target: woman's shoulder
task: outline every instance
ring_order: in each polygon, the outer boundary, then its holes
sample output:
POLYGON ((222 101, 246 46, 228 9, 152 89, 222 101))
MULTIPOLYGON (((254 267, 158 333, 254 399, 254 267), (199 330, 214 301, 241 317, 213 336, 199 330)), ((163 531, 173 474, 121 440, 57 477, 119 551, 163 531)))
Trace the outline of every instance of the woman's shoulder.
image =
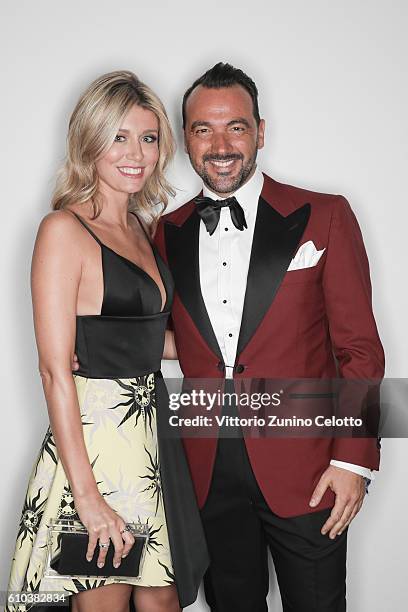
POLYGON ((86 249, 86 238, 83 232, 82 226, 71 212, 66 210, 51 211, 43 217, 39 225, 36 240, 36 251, 46 249, 46 253, 63 253, 71 255, 75 252, 79 254, 86 249))
POLYGON ((39 225, 38 234, 47 238, 60 238, 64 240, 68 237, 72 237, 74 235, 78 236, 82 235, 80 224, 71 211, 65 210, 57 210, 47 213, 42 219, 39 225))

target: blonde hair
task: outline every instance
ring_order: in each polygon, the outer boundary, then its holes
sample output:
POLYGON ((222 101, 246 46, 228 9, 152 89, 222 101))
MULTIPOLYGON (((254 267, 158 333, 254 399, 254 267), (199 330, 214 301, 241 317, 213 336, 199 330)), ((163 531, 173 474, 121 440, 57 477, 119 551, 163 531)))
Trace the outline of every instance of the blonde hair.
POLYGON ((129 196, 129 210, 140 212, 156 222, 167 206, 169 195, 175 195, 175 191, 165 177, 164 172, 175 153, 175 143, 170 124, 163 104, 153 91, 138 79, 135 74, 129 71, 115 71, 103 75, 94 81, 81 96, 70 118, 67 140, 67 151, 65 160, 58 174, 52 201, 52 207, 55 211, 76 203, 85 203, 91 200, 95 219, 102 211, 102 202, 98 192, 98 176, 94 162, 105 154, 113 143, 123 117, 134 104, 151 111, 156 115, 159 125, 159 157, 154 172, 147 180, 142 190, 129 196), (155 207, 159 202, 162 206, 160 213, 155 212, 155 207))

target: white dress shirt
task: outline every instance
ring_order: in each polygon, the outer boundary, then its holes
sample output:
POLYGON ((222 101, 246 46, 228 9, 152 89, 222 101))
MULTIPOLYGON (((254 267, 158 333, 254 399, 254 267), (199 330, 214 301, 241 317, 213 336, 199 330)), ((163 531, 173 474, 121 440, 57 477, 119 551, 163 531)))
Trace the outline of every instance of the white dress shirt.
MULTIPOLYGON (((221 208, 218 226, 212 236, 207 232, 204 222, 200 222, 199 241, 200 283, 204 302, 224 360, 226 378, 232 378, 243 309, 249 264, 259 197, 263 188, 264 177, 257 167, 252 177, 233 194, 244 210, 247 228, 241 231, 234 226, 228 207, 221 208)), ((373 473, 367 468, 335 460, 331 460, 331 464, 354 472, 373 480, 373 473)), ((203 184, 203 196, 216 200, 222 199, 203 184)))

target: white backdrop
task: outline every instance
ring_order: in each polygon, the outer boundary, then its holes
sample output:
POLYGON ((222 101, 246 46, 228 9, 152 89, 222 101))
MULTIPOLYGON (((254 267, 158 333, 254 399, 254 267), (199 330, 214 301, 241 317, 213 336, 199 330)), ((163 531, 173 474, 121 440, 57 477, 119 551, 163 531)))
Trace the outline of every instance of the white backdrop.
MULTIPOLYGON (((324 0, 253 0, 249 2, 209 0, 196 6, 186 0, 171 3, 99 0, 59 2, 52 0, 3 0, 1 7, 1 72, 2 76, 1 215, 1 347, 2 430, 0 516, 0 589, 5 589, 27 480, 47 423, 34 343, 29 286, 30 259, 38 221, 48 210, 55 171, 63 155, 67 120, 79 93, 93 78, 109 70, 124 68, 133 70, 161 96, 171 116, 180 147, 171 177, 180 191, 173 207, 195 192, 198 182, 181 147, 180 106, 182 94, 194 78, 218 61, 228 61, 248 72, 259 85, 261 114, 267 120, 266 145, 259 158, 260 167, 277 179, 317 190, 344 194, 350 200, 362 227, 371 264, 375 313, 387 355, 387 376, 404 377, 408 371, 407 292, 405 281, 407 220, 405 181, 407 161, 408 4, 403 0, 344 0, 335 3, 324 0)), ((403 612, 408 599, 406 514, 408 441, 384 440, 382 468, 361 513, 350 527, 348 585, 349 610, 353 612, 403 612)), ((271 576, 270 610, 281 611, 275 579, 271 576)), ((188 611, 201 612, 207 609, 202 597, 188 611)))

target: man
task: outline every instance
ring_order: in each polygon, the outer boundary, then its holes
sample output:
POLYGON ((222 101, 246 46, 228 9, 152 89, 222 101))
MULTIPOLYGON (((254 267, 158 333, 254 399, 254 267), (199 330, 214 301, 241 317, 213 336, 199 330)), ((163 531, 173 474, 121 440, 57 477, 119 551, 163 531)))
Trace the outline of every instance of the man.
MULTIPOLYGON (((172 315, 179 362, 186 378, 226 377, 229 386, 243 378, 382 378, 385 362, 372 311, 368 264, 358 224, 344 197, 315 193, 279 183, 260 172, 256 165, 257 151, 264 146, 265 121, 260 118, 256 85, 245 73, 221 62, 195 81, 183 97, 184 144, 193 167, 203 181, 203 195, 162 218, 155 240, 177 283, 172 315)), ((376 439, 318 438, 231 438, 188 439, 184 441, 209 547, 211 566, 205 580, 206 599, 213 612, 264 612, 268 587, 267 548, 271 550, 285 611, 312 611, 339 612, 346 609, 345 588, 347 527, 361 508, 365 492, 365 481, 379 466, 379 449, 376 439)))

